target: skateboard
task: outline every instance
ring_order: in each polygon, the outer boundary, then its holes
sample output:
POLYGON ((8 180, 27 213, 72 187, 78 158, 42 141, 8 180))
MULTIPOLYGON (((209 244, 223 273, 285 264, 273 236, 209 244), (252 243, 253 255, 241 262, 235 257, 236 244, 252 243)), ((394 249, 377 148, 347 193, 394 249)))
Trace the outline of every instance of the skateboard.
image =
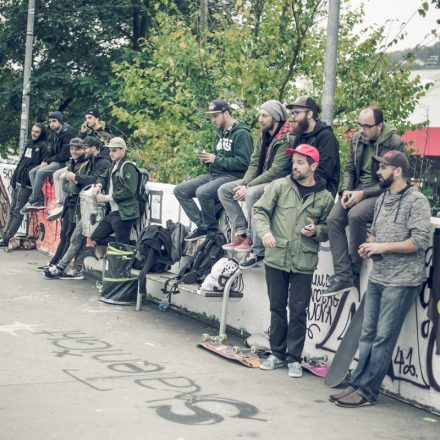
POLYGON ((202 334, 202 342, 199 343, 198 346, 230 360, 238 362, 250 368, 259 368, 260 364, 260 359, 258 356, 256 347, 248 347, 233 346, 224 344, 227 338, 225 334, 221 334, 217 336, 211 336, 207 334, 202 334))
POLYGON ((324 379, 324 383, 328 386, 333 388, 341 384, 347 376, 349 372, 349 368, 352 362, 358 348, 359 339, 361 335, 364 309, 364 295, 356 311, 353 316, 346 332, 336 352, 328 372, 324 379))
POLYGON ((327 355, 319 356, 314 356, 316 357, 306 355, 303 360, 302 367, 311 373, 319 377, 325 378, 328 372, 330 367, 327 363, 328 359, 327 355))

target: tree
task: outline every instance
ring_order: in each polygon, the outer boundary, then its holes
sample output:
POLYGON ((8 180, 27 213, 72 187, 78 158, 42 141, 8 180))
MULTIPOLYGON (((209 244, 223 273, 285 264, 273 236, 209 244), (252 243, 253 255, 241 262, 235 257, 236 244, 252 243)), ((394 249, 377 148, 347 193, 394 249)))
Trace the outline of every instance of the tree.
MULTIPOLYGON (((213 130, 207 117, 202 113, 211 99, 221 97, 241 107, 240 116, 254 128, 259 105, 272 97, 286 103, 300 94, 308 94, 319 99, 322 88, 324 52, 324 33, 321 23, 326 14, 325 3, 321 0, 282 0, 275 2, 264 0, 238 1, 228 15, 217 12, 211 15, 217 24, 203 40, 199 40, 190 17, 177 13, 172 6, 156 16, 157 26, 148 40, 130 62, 114 63, 115 85, 118 89, 118 98, 112 102, 114 116, 133 130, 135 142, 141 147, 134 153, 135 158, 144 162, 156 179, 174 183, 201 171, 193 149, 207 147, 213 135, 213 130), (296 80, 304 77, 307 87, 302 89, 296 80)), ((402 129, 415 104, 424 91, 417 78, 411 81, 409 65, 391 64, 384 52, 385 45, 383 28, 376 29, 364 40, 353 33, 354 26, 361 22, 363 15, 346 9, 341 19, 340 42, 335 109, 335 126, 342 145, 342 158, 346 157, 347 147, 346 133, 352 127, 359 109, 369 104, 376 104, 383 108, 389 120, 402 129)))

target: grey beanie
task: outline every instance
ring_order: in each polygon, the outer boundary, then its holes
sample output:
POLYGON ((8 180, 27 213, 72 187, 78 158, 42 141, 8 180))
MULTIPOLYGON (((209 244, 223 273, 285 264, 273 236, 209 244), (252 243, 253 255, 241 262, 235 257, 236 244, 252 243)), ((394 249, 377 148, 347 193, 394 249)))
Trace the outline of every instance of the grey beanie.
POLYGON ((268 113, 273 117, 275 121, 283 121, 287 120, 288 114, 287 110, 283 104, 276 100, 268 100, 259 108, 264 110, 268 113))
POLYGON ((58 120, 62 125, 63 121, 63 116, 61 112, 59 111, 52 111, 50 112, 49 113, 48 118, 53 119, 55 119, 58 120))

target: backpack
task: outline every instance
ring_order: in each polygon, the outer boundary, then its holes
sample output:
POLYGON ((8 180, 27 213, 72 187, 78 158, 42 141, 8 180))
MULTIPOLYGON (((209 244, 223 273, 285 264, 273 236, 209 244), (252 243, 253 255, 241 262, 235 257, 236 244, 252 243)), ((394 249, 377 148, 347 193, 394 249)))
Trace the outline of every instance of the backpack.
POLYGON ((222 247, 226 243, 226 239, 222 233, 218 233, 214 236, 208 236, 202 244, 198 248, 195 253, 181 269, 176 277, 167 280, 162 291, 168 298, 168 304, 171 304, 171 295, 180 293, 177 286, 181 283, 190 284, 200 284, 210 274, 213 266, 224 254, 222 247))
POLYGON ((120 174, 119 176, 122 184, 124 181, 124 169, 126 164, 132 164, 135 168, 138 174, 137 198, 139 204, 139 208, 141 216, 145 213, 145 210, 148 205, 149 200, 149 196, 148 183, 149 177, 148 172, 144 169, 137 166, 134 162, 130 161, 126 161, 122 163, 120 170, 120 174))
MULTIPOLYGON (((224 291, 227 282, 239 269, 239 264, 235 259, 224 257, 217 261, 212 268, 211 272, 204 280, 198 290, 199 294, 203 292, 220 292, 224 291)), ((242 280, 239 275, 234 281, 231 286, 232 290, 240 290, 242 287, 242 280)))

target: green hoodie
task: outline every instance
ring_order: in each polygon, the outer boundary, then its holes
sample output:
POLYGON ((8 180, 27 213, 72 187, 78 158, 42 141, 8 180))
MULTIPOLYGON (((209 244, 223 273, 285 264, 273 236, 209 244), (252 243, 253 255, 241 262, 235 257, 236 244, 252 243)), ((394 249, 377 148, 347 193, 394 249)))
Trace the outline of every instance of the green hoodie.
POLYGON ((232 127, 227 130, 220 129, 218 132, 214 142, 214 153, 216 157, 215 161, 209 165, 209 171, 211 174, 235 176, 238 179, 243 177, 248 167, 253 149, 253 143, 249 128, 243 123, 239 121, 235 121, 232 127))

